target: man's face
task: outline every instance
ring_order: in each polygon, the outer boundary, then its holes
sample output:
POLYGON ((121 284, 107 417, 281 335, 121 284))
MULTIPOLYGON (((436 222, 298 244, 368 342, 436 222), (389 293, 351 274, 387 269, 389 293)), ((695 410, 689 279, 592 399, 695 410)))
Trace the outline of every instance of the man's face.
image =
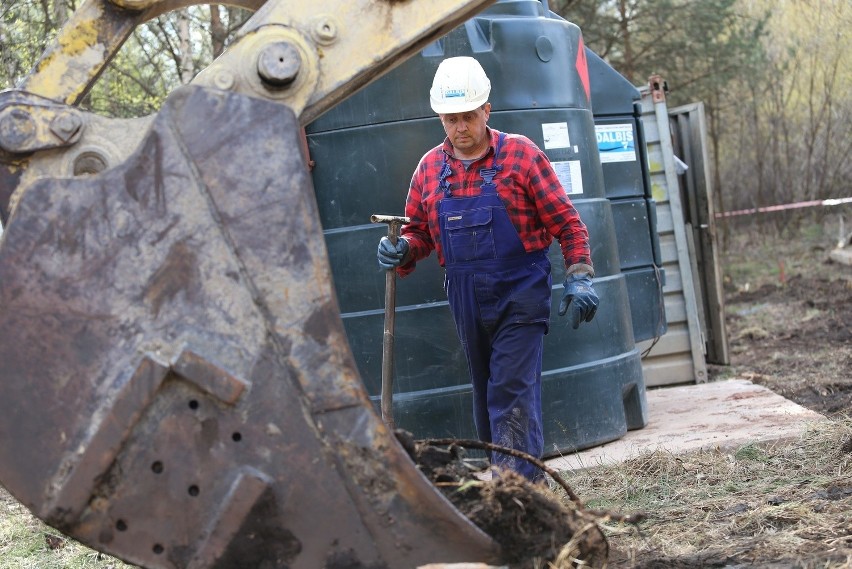
POLYGON ((439 115, 441 122, 448 137, 455 150, 461 154, 471 156, 480 154, 486 150, 489 144, 486 131, 486 126, 491 107, 490 103, 485 103, 482 107, 462 113, 444 114, 439 115))

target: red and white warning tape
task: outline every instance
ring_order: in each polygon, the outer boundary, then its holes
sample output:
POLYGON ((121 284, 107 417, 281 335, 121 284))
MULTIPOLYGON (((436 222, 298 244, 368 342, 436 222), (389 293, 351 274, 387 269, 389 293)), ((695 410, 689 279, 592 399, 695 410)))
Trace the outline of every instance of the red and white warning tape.
POLYGON ((714 214, 716 218, 727 217, 767 212, 818 206, 832 206, 847 203, 852 203, 852 197, 845 198, 818 200, 814 200, 789 204, 776 205, 723 212, 714 214))

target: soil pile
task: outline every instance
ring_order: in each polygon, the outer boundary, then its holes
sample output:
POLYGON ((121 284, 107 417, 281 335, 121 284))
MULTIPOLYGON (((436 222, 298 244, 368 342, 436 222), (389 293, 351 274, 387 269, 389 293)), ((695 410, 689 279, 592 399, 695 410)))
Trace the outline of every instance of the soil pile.
POLYGON ((409 433, 397 431, 397 436, 420 469, 458 510, 501 545, 506 563, 513 569, 531 569, 543 567, 558 569, 581 566, 596 568, 606 567, 608 555, 608 543, 596 521, 595 515, 573 507, 545 485, 533 484, 514 472, 504 471, 488 480, 479 479, 489 470, 484 460, 465 460, 464 449, 457 446, 443 448, 415 442, 409 433))

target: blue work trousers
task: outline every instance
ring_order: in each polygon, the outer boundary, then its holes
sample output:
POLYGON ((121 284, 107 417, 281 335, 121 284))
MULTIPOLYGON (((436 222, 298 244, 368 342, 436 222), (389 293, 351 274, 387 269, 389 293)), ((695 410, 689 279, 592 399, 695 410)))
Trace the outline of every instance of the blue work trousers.
MULTIPOLYGON (((471 272, 452 270, 447 274, 447 295, 460 339, 467 358, 472 385, 475 424, 480 440, 523 451, 538 458, 542 457, 543 445, 541 391, 541 369, 543 338, 548 329, 551 293, 550 265, 544 253, 529 256, 528 261, 510 269, 497 272, 471 272)), ((514 470, 535 482, 544 476, 541 470, 527 461, 501 453, 492 453, 492 464, 514 470)))

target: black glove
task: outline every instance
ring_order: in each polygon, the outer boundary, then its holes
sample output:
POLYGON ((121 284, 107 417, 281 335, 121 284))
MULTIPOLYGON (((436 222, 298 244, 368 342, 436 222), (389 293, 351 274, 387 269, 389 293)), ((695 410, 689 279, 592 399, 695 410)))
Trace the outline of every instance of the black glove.
POLYGON ((575 274, 567 276, 564 286, 563 296, 558 313, 561 316, 565 315, 570 305, 571 309, 571 321, 573 329, 577 329, 582 321, 589 322, 594 318, 600 300, 594 290, 591 278, 585 274, 579 275, 575 274))
POLYGON ((377 257, 379 265, 384 269, 389 270, 399 266, 404 263, 405 258, 409 251, 409 245, 406 239, 401 237, 397 239, 397 244, 393 245, 388 237, 384 236, 380 241, 378 248, 377 257))

